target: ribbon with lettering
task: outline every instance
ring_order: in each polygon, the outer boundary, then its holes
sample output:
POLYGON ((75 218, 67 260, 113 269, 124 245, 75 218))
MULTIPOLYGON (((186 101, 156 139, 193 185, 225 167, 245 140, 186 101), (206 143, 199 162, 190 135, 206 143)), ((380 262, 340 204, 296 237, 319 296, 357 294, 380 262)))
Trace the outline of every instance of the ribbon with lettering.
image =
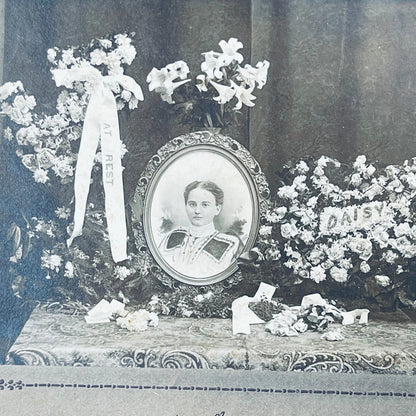
POLYGON ((143 100, 142 90, 133 78, 121 74, 108 76, 102 76, 100 71, 88 64, 87 64, 80 67, 74 68, 52 70, 56 85, 70 87, 74 81, 88 81, 93 87, 85 116, 78 157, 75 174, 74 188, 75 198, 74 227, 72 234, 67 241, 69 247, 74 238, 81 235, 89 190, 91 173, 97 148, 101 142, 102 160, 102 170, 105 199, 105 209, 112 256, 116 263, 127 259, 127 240, 121 158, 121 147, 116 100, 111 90, 110 86, 116 83, 132 93, 139 100, 143 100))

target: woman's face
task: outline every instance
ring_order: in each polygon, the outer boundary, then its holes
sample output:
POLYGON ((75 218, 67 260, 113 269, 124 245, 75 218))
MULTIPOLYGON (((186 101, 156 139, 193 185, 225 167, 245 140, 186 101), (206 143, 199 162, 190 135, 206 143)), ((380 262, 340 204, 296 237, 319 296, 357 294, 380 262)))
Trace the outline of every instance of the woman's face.
POLYGON ((203 226, 213 222, 214 217, 219 214, 222 207, 216 204, 215 196, 210 192, 204 189, 200 188, 196 188, 190 191, 186 205, 186 209, 188 217, 193 226, 203 226))

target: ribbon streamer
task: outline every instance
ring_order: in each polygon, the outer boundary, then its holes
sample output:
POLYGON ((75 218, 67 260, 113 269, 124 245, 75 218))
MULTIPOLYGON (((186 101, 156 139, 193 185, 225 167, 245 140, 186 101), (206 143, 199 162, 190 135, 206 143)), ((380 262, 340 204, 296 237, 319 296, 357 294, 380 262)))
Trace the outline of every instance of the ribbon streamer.
POLYGON ((121 146, 116 100, 109 86, 117 83, 134 94, 138 100, 143 100, 143 96, 140 86, 130 77, 123 75, 102 76, 97 69, 88 64, 76 68, 52 70, 56 85, 71 88, 73 81, 86 81, 92 84, 92 93, 86 110, 75 175, 74 187, 75 199, 74 226, 72 234, 67 241, 69 247, 74 238, 81 235, 83 226, 90 183, 91 173, 98 144, 101 142, 102 158, 102 170, 105 199, 105 209, 112 256, 116 263, 127 259, 127 233, 125 215, 123 183, 122 179, 121 146))

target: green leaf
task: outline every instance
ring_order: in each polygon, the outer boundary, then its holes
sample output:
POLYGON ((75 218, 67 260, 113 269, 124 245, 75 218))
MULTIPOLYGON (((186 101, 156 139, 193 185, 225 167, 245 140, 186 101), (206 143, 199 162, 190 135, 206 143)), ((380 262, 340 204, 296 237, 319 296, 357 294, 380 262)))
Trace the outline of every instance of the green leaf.
POLYGON ((15 253, 20 245, 21 239, 21 230, 19 226, 13 222, 9 229, 7 234, 7 238, 8 240, 12 240, 13 244, 13 250, 15 253))

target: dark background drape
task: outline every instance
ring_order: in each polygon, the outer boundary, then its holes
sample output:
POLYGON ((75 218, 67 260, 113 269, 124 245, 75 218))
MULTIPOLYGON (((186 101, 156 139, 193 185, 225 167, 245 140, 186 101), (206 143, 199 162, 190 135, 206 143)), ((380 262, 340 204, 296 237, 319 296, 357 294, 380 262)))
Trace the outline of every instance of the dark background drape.
MULTIPOLYGON (((199 71, 202 51, 217 50, 220 39, 236 37, 243 42, 246 61, 254 64, 259 60, 268 59, 271 63, 268 82, 262 90, 256 90, 256 107, 241 114, 239 124, 223 132, 245 145, 261 165, 273 190, 277 185, 275 173, 284 163, 309 155, 314 156, 327 155, 348 163, 361 153, 382 164, 399 163, 416 155, 416 2, 408 0, 123 0, 6 0, 4 81, 22 81, 28 91, 37 97, 38 110, 54 114, 57 92, 49 72, 46 49, 55 46, 63 47, 88 43, 92 38, 103 37, 110 33, 135 32, 134 42, 138 55, 128 70, 145 91, 145 101, 131 115, 121 115, 121 135, 129 151, 123 161, 126 196, 131 196, 141 172, 152 154, 168 140, 186 131, 166 111, 157 95, 147 91, 145 78, 153 66, 160 67, 179 59, 186 60, 193 72, 199 71)), ((42 197, 32 185, 28 187, 29 176, 17 161, 3 156, 0 161, 3 205, 3 223, 21 207, 41 212, 54 204, 42 197)))

